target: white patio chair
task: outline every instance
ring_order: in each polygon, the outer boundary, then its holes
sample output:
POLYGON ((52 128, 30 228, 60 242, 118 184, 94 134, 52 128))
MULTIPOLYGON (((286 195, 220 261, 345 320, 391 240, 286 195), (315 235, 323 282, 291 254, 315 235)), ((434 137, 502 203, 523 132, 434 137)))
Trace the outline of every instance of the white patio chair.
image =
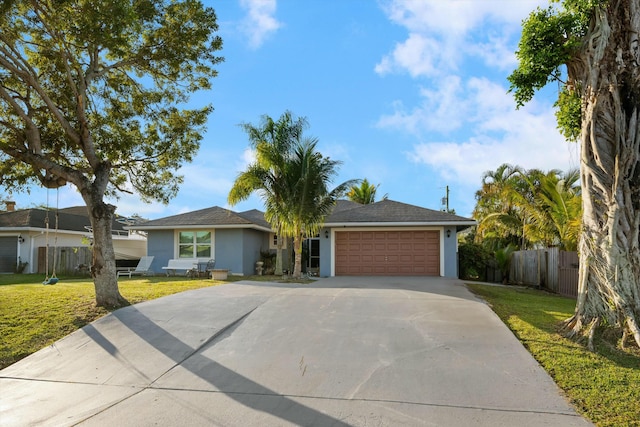
POLYGON ((123 276, 127 276, 130 278, 134 275, 145 275, 151 272, 150 268, 153 260, 155 256, 145 256, 140 259, 138 264, 134 270, 126 270, 118 271, 117 274, 118 277, 123 276))

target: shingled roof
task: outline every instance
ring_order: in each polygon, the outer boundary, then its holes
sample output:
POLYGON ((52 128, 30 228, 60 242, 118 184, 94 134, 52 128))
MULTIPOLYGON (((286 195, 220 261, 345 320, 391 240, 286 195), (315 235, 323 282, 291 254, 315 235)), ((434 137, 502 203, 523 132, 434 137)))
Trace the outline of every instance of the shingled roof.
POLYGON ((362 205, 335 211, 326 218, 325 225, 330 226, 354 224, 361 225, 365 223, 385 224, 386 223, 396 225, 404 223, 417 225, 418 224, 429 225, 427 224, 441 225, 445 224, 458 225, 464 228, 475 224, 474 220, 449 213, 415 206, 386 199, 375 203, 362 205))
POLYGON ((216 206, 212 207, 149 221, 129 228, 141 230, 192 227, 207 227, 228 228, 232 227, 249 228, 255 228, 257 227, 270 229, 270 225, 264 219, 264 214, 258 210, 254 210, 238 213, 216 206))
MULTIPOLYGON (((0 228, 5 229, 46 229, 47 210, 36 208, 4 212, 0 212, 0 228)), ((61 230, 72 231, 87 232, 87 227, 91 226, 86 207, 75 207, 60 209, 58 212, 58 228, 61 230)), ((51 229, 55 228, 56 214, 55 208, 48 211, 49 225, 51 229)), ((112 225, 113 232, 124 231, 123 225, 114 220, 112 225)))
MULTIPOLYGON (((474 220, 445 212, 433 210, 386 199, 376 203, 363 205, 347 200, 339 200, 336 205, 331 215, 326 218, 325 225, 329 226, 386 224, 398 226, 403 224, 414 225, 456 225, 459 230, 463 229, 475 224, 474 220)), ((264 218, 264 213, 258 210, 253 210, 237 213, 230 210, 215 206, 213 207, 150 221, 130 227, 138 230, 161 229, 169 229, 191 227, 202 228, 206 227, 221 228, 256 228, 270 230, 271 226, 264 218)))

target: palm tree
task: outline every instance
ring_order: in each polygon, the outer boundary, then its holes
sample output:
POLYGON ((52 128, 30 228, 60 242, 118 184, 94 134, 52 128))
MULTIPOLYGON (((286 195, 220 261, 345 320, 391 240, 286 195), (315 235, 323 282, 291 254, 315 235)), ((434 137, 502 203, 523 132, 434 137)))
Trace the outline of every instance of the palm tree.
POLYGON ((298 279, 301 275, 302 259, 302 243, 304 239, 315 236, 319 232, 323 225, 325 217, 331 212, 337 199, 341 197, 357 181, 353 180, 344 182, 329 191, 328 186, 332 178, 337 172, 336 168, 341 162, 332 160, 316 151, 317 139, 304 139, 296 146, 285 173, 286 179, 285 202, 273 208, 281 209, 278 214, 282 234, 287 237, 292 237, 295 256, 293 277, 298 279))
POLYGON ((256 161, 248 166, 246 170, 238 175, 228 195, 228 202, 232 206, 249 197, 252 193, 257 192, 265 204, 265 219, 269 221, 277 236, 277 250, 275 274, 282 275, 282 250, 283 246, 282 223, 283 219, 280 214, 285 208, 286 181, 283 177, 292 152, 308 123, 305 118, 294 118, 291 112, 287 111, 276 121, 267 115, 262 116, 261 126, 256 126, 246 123, 240 125, 247 132, 250 144, 256 153, 256 161))
MULTIPOLYGON (((370 204, 375 202, 375 198, 377 190, 381 184, 376 185, 370 184, 366 178, 357 184, 357 183, 351 186, 347 194, 347 198, 350 200, 360 204, 370 204)), ((382 198, 382 200, 386 200, 388 198, 388 194, 385 194, 382 198)))
POLYGON ((582 210, 582 200, 579 187, 575 186, 579 180, 579 170, 569 170, 566 174, 552 172, 542 177, 537 193, 534 224, 548 236, 547 245, 557 245, 566 250, 576 250, 580 231, 582 210))
POLYGON ((256 151, 256 161, 237 177, 229 193, 228 202, 233 205, 247 198, 254 192, 258 192, 265 204, 265 218, 271 225, 278 236, 278 251, 276 262, 275 274, 282 275, 282 238, 293 238, 295 255, 294 277, 301 277, 301 246, 303 238, 316 235, 322 226, 324 219, 331 211, 337 199, 342 196, 355 181, 348 181, 329 191, 328 185, 340 162, 323 157, 319 152, 315 151, 317 139, 302 139, 302 131, 308 126, 305 118, 294 119, 290 112, 285 112, 276 123, 268 116, 263 116, 261 127, 256 127, 249 124, 242 125, 249 136, 251 145, 256 151))
POLYGON ((478 222, 477 239, 492 249, 496 249, 511 244, 520 247, 526 244, 523 237, 525 220, 523 214, 522 199, 518 190, 524 186, 521 179, 522 168, 508 164, 503 164, 494 171, 485 172, 482 179, 482 187, 476 194, 476 206, 472 215, 478 222))
POLYGON ((487 246, 494 249, 505 247, 509 244, 515 244, 523 248, 539 245, 547 247, 558 245, 567 250, 576 249, 580 226, 580 216, 581 204, 580 189, 576 185, 580 177, 576 169, 563 174, 558 169, 545 172, 537 169, 525 170, 519 167, 503 164, 495 171, 486 172, 483 177, 482 189, 476 193, 477 204, 473 216, 479 221, 477 238, 487 246))

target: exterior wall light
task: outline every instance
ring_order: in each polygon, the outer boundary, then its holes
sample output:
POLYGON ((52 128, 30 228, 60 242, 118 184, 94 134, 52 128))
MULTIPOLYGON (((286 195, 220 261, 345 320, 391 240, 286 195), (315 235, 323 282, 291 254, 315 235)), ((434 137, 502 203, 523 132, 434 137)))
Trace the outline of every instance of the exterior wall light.
POLYGON ((451 230, 449 229, 447 229, 446 233, 448 239, 451 235, 451 230))
POLYGON ((329 237, 329 231, 327 230, 325 230, 325 238, 328 239, 329 237))

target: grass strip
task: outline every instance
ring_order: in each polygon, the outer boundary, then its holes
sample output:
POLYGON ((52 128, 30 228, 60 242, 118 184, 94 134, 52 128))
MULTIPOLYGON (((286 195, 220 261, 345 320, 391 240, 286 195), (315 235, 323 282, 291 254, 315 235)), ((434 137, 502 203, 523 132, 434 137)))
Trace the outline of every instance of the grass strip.
MULTIPOLYGON (((43 275, 1 275, 0 280, 0 369, 10 365, 27 356, 49 345, 91 322, 109 313, 109 311, 95 305, 94 283, 88 278, 81 279, 63 278, 55 285, 46 286, 42 284, 43 275)), ((119 288, 122 295, 133 304, 189 290, 216 285, 225 282, 208 280, 190 280, 183 277, 137 277, 137 278, 119 278, 119 288)))
POLYGON ((640 427, 640 353, 636 349, 622 350, 617 347, 616 337, 601 333, 596 337, 596 352, 591 352, 581 343, 563 337, 560 332, 562 321, 574 314, 575 300, 529 289, 467 284, 470 289, 485 300, 562 389, 579 412, 600 427, 640 427))

